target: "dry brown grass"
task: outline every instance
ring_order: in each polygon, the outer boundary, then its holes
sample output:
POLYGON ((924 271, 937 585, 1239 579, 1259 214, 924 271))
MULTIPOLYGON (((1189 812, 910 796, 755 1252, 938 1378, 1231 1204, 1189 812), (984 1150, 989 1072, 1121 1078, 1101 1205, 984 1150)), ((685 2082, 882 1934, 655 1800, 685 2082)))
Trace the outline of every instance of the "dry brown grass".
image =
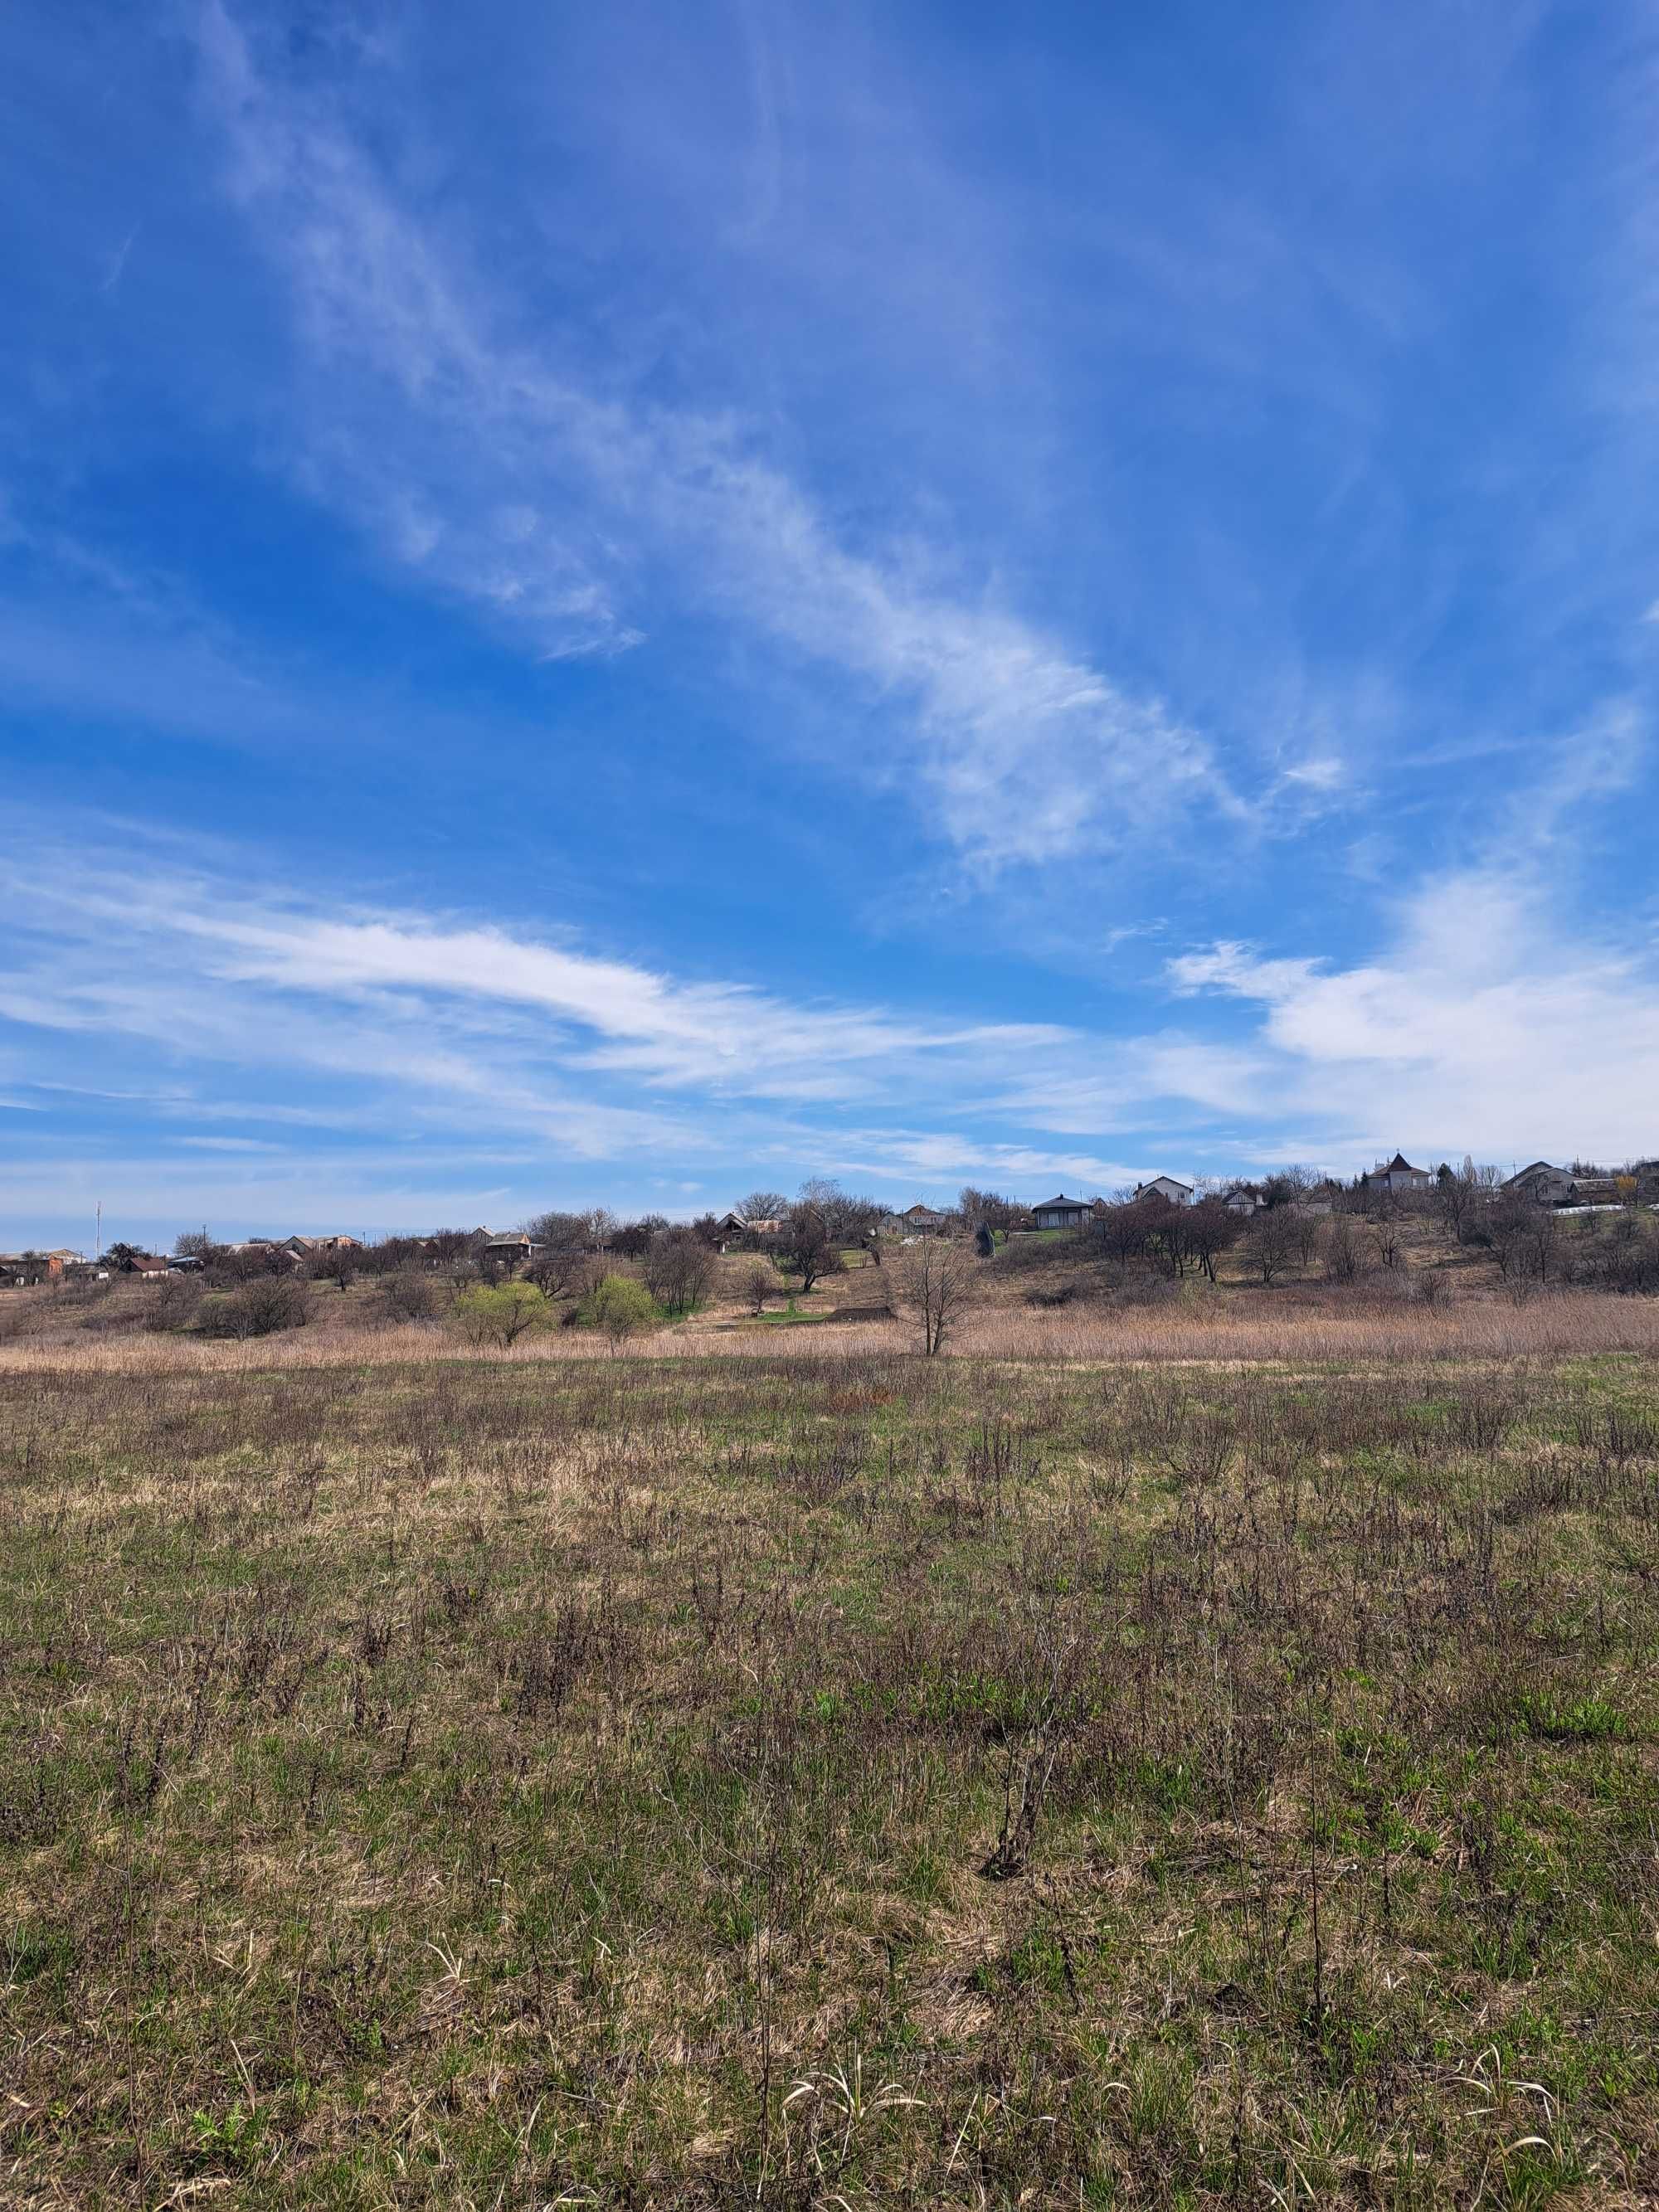
MULTIPOLYGON (((1296 1285, 1267 1292, 1220 1289, 1143 1307, 1080 1304, 1044 1312, 1006 1301, 988 1301, 965 1316, 942 1357, 1085 1364, 1162 1361, 1341 1365, 1659 1353, 1659 1302, 1578 1291, 1542 1291, 1520 1302, 1486 1294, 1424 1305, 1401 1293, 1362 1295, 1296 1285)), ((225 1375, 334 1365, 420 1364, 462 1359, 510 1364, 603 1360, 613 1355, 598 1332, 560 1329, 526 1337, 506 1352, 467 1345, 443 1325, 377 1326, 363 1322, 362 1304, 342 1300, 307 1329, 242 1343, 125 1330, 88 1335, 42 1300, 40 1327, 0 1341, 0 1372, 36 1373, 68 1365, 91 1374, 165 1374, 181 1368, 225 1375)), ((657 1358, 863 1359, 909 1351, 913 1332, 900 1322, 820 1322, 799 1328, 749 1325, 738 1313, 718 1313, 661 1328, 635 1341, 634 1356, 657 1358)))
POLYGON ((1431 2206, 1634 2201, 1659 2185, 1659 2066, 1650 1996, 1659 1905, 1659 1384, 1650 1346, 1607 1346, 1643 1309, 1540 1301, 1516 1310, 1308 1313, 1240 1297, 1198 1350, 1179 1310, 1024 1316, 1025 1356, 922 1358, 832 1328, 675 1344, 672 1357, 612 1359, 567 1344, 477 1355, 434 1332, 320 1333, 242 1346, 133 1336, 9 1350, 0 1379, 0 2196, 8 2206, 726 2207, 1431 2206), (1238 1348, 1273 1316, 1292 1328, 1255 1364, 1238 1348))

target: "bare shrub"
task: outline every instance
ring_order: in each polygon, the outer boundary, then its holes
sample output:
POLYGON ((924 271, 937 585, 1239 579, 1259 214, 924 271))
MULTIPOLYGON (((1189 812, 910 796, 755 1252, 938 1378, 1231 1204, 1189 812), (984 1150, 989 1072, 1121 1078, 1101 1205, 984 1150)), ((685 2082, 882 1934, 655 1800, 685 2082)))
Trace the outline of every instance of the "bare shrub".
POLYGON ((1330 1281, 1352 1285, 1362 1273, 1361 1249, 1353 1218, 1349 1213, 1335 1213, 1326 1222, 1323 1240, 1323 1261, 1325 1275, 1330 1281))
POLYGON ((233 1291, 210 1296, 203 1300, 197 1320, 198 1330, 202 1335, 244 1340, 302 1328, 311 1316, 307 1285, 292 1276, 265 1275, 253 1279, 233 1291))
POLYGON ((163 1334, 188 1327, 195 1320, 204 1297, 200 1279, 190 1275, 168 1276, 149 1293, 143 1323, 150 1333, 163 1334))
POLYGON ((436 1288, 430 1276, 405 1269, 384 1277, 376 1288, 375 1306, 384 1320, 394 1325, 426 1321, 434 1317, 436 1305, 436 1288))

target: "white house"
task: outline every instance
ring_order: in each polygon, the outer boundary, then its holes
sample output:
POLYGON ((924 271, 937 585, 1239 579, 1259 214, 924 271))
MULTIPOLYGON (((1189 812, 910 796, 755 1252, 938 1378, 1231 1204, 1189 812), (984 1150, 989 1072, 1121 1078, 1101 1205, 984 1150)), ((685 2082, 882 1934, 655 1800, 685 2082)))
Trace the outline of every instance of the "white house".
POLYGON ((1536 1161, 1509 1177, 1501 1187, 1506 1192, 1528 1198, 1540 1205, 1560 1205, 1568 1202, 1574 1194, 1574 1179, 1569 1172, 1544 1161, 1536 1161))
POLYGON ((1166 1175, 1160 1175, 1137 1186, 1134 1194, 1135 1197, 1158 1196, 1173 1204, 1191 1204, 1195 1195, 1194 1186, 1166 1175))

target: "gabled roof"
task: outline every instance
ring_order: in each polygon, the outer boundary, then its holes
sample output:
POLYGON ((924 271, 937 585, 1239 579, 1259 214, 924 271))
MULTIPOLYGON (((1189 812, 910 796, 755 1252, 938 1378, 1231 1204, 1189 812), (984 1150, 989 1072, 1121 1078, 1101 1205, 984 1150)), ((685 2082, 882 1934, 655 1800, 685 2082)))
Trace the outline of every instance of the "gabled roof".
POLYGON ((1034 1212, 1063 1208, 1086 1211, 1090 1209, 1090 1201, 1082 1199, 1072 1198, 1062 1193, 1054 1197, 1034 1206, 1030 1210, 1034 1212))
POLYGON ((1417 1174, 1426 1174, 1428 1170, 1417 1169, 1406 1160, 1402 1153, 1398 1152, 1379 1172, 1384 1173, 1404 1172, 1417 1174))

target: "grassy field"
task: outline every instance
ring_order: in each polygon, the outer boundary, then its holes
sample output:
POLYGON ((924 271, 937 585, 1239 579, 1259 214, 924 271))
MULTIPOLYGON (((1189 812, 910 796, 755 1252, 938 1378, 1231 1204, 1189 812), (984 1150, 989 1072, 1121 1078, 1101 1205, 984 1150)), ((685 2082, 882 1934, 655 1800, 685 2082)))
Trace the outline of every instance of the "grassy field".
POLYGON ((1037 1322, 1021 1356, 921 1360, 853 1330, 735 1335, 662 1357, 470 1356, 391 1330, 358 1343, 13 1346, 1 1363, 0 2201, 9 2206, 1499 2204, 1650 2203, 1659 2188, 1659 1379, 1646 1304, 1548 1300, 1450 1322, 1432 1310, 1325 1330, 1281 1305, 1274 1343, 1173 1316, 1037 1322), (1123 1332, 1200 1330, 1154 1360, 1123 1332))

